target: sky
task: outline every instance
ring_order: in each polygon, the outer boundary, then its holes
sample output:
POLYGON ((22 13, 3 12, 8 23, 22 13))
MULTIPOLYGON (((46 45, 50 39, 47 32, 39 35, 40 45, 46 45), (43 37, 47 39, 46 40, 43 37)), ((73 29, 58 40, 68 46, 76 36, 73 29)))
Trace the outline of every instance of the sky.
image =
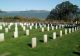
MULTIPOLYGON (((55 6, 65 0, 0 0, 0 9, 3 11, 19 11, 32 10, 49 10, 49 11, 53 9, 54 7, 55 9, 55 6)), ((70 2, 79 6, 80 9, 80 0, 69 0, 70 2)))

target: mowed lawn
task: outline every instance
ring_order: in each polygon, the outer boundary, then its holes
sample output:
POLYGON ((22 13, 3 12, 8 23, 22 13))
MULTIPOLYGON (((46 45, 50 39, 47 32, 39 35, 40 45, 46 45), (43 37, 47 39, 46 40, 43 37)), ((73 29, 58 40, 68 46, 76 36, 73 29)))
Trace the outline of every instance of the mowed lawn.
MULTIPOLYGON (((30 36, 26 36, 25 34, 25 30, 24 32, 20 26, 19 29, 19 37, 15 39, 13 36, 14 26, 12 26, 8 33, 5 33, 5 41, 4 42, 0 42, 0 56, 76 56, 78 55, 74 54, 75 50, 76 50, 76 48, 80 42, 80 30, 77 31, 66 35, 63 33, 63 36, 61 37, 59 37, 59 31, 62 29, 55 30, 54 31, 50 30, 49 32, 45 30, 45 31, 43 34, 40 29, 36 29, 38 30, 34 29, 30 30, 30 36), (36 37, 37 39, 37 47, 35 48, 31 48, 31 39, 32 37, 36 37), (48 35, 48 43, 47 44, 43 43, 43 35, 46 34, 48 35), (53 40, 52 37, 52 33, 56 31, 57 33, 57 39, 53 40)), ((4 29, 1 31, 0 32, 4 33, 4 29)), ((64 29, 61 30, 63 30, 64 33, 64 30, 64 29)))

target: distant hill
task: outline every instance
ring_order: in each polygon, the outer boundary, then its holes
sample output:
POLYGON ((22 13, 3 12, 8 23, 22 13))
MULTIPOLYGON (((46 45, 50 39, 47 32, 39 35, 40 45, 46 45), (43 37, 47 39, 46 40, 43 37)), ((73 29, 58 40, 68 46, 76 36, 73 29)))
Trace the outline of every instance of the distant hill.
POLYGON ((44 18, 45 18, 49 15, 50 11, 42 10, 31 10, 27 11, 6 11, 6 14, 5 12, 1 13, 0 12, 0 16, 20 16, 31 17, 44 18))

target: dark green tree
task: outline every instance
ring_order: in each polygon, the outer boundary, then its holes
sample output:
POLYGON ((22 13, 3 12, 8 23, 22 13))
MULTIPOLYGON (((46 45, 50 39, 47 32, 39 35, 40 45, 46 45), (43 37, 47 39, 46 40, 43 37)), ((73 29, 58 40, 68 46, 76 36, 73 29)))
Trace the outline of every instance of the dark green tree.
POLYGON ((56 9, 53 9, 50 13, 47 18, 47 20, 62 20, 75 19, 77 14, 78 6, 76 5, 74 5, 68 1, 64 1, 66 2, 62 2, 62 3, 57 5, 55 8, 56 9))

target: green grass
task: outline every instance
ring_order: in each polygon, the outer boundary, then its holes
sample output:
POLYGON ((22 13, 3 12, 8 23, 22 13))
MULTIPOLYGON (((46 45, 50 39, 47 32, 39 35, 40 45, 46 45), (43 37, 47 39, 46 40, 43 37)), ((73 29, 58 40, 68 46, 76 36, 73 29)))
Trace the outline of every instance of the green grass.
MULTIPOLYGON (((13 39, 13 33, 14 29, 12 26, 12 30, 11 28, 8 33, 5 33, 5 41, 0 43, 0 55, 2 55, 6 53, 10 53, 10 54, 6 56, 77 56, 77 55, 73 53, 76 49, 76 47, 80 41, 80 30, 70 34, 64 35, 61 37, 57 36, 57 39, 55 40, 51 39, 52 37, 52 33, 56 31, 59 35, 59 31, 60 29, 52 31, 47 32, 46 30, 43 34, 40 30, 41 29, 34 30, 36 29, 30 30, 30 36, 26 36, 24 30, 23 32, 21 27, 19 27, 19 37, 15 39, 14 37, 13 39), (30 48, 32 47, 28 45, 31 43, 31 38, 33 37, 37 37, 37 43, 38 41, 37 46, 36 48, 30 48), (43 40, 43 36, 44 34, 48 34, 48 42, 49 43, 45 44, 39 40, 43 40)), ((4 32, 4 29, 1 31, 0 32, 4 32)), ((65 30, 63 29, 62 29, 63 31, 65 30)))

